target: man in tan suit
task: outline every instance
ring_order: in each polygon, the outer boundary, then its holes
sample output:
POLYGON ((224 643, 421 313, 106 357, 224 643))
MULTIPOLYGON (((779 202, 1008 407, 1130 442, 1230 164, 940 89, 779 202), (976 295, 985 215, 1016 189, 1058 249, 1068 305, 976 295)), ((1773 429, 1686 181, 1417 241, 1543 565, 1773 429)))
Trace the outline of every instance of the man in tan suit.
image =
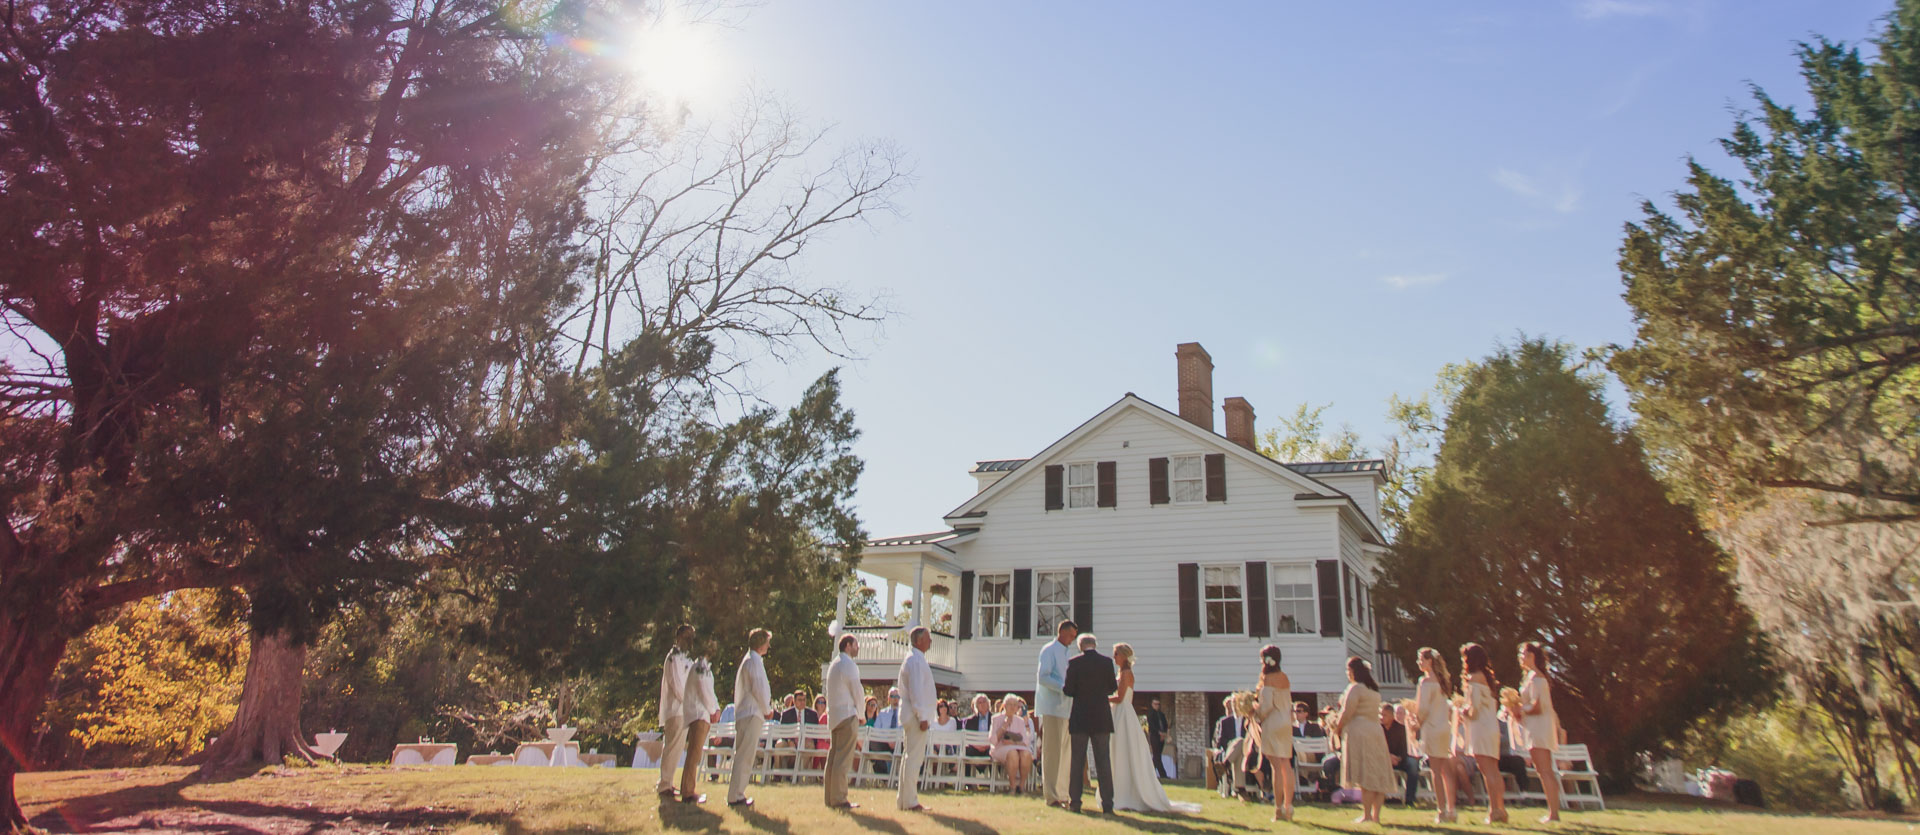
POLYGON ((856 635, 842 635, 838 640, 838 653, 828 668, 825 685, 827 704, 827 723, 830 728, 831 739, 824 780, 825 800, 829 808, 856 809, 858 805, 848 800, 849 771, 858 745, 858 729, 863 719, 865 696, 855 658, 858 654, 858 640, 856 635))

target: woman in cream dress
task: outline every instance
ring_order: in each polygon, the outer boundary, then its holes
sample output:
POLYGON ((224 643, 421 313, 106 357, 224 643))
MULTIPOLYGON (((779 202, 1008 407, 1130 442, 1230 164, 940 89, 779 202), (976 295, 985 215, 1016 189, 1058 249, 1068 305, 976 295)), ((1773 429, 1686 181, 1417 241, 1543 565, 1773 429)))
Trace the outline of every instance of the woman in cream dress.
POLYGON ((1477 765, 1487 790, 1489 806, 1488 823, 1506 822, 1508 818, 1504 802, 1504 781, 1498 770, 1499 758, 1502 754, 1499 733, 1498 705, 1495 695, 1496 683, 1487 651, 1478 643, 1468 643, 1461 647, 1464 693, 1460 711, 1466 721, 1467 751, 1477 765))
POLYGON ((1256 705, 1253 715, 1260 731, 1255 737, 1261 755, 1272 768, 1272 789, 1275 803, 1274 822, 1292 821, 1295 782, 1293 769, 1292 726, 1290 721, 1292 705, 1290 679, 1281 669, 1281 651, 1277 646, 1269 644, 1260 651, 1262 667, 1256 705))
POLYGON ((1430 647, 1422 647, 1417 654, 1417 660, 1423 675, 1418 683, 1412 728, 1418 735, 1420 752, 1428 758, 1430 771, 1433 775, 1437 810, 1435 823, 1450 823, 1456 819, 1454 782, 1452 725, 1453 711, 1446 694, 1452 689, 1450 676, 1441 653, 1430 647))
POLYGON ((1341 767, 1341 782, 1343 787, 1360 789, 1362 797, 1362 815, 1355 823, 1380 823, 1380 815, 1386 795, 1395 788, 1395 778, 1384 729, 1379 720, 1381 709, 1379 690, 1368 663, 1356 656, 1347 662, 1347 673, 1351 683, 1342 696, 1339 719, 1330 733, 1341 736, 1344 752, 1341 767))
POLYGON ((1540 642, 1526 642, 1519 647, 1518 656, 1524 675, 1520 695, 1519 719, 1524 739, 1520 740, 1541 779, 1549 812, 1540 821, 1550 823, 1559 821, 1561 786, 1555 767, 1553 754, 1558 742, 1557 714, 1554 709, 1548 680, 1546 651, 1540 642))

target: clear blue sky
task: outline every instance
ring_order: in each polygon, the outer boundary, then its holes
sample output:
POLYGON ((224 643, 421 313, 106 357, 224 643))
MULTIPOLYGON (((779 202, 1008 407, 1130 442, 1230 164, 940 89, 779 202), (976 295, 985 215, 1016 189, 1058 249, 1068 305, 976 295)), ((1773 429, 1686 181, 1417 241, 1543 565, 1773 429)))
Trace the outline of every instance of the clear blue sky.
MULTIPOLYGON (((843 372, 867 464, 856 502, 872 536, 937 530, 941 515, 972 494, 972 461, 1031 455, 1128 391, 1174 407, 1174 344, 1200 340, 1216 359, 1215 397, 1248 397, 1263 429, 1300 401, 1333 402, 1331 416, 1377 438, 1389 394, 1424 390, 1442 363, 1480 356, 1523 330, 1590 346, 1631 337, 1615 261, 1622 223, 1681 185, 1689 152, 1730 173, 1717 148, 1752 82, 1794 103, 1805 97, 1791 50, 1813 33, 1858 42, 1891 3, 1622 0, 1494 3, 912 3, 875 0, 773 0, 713 39, 720 84, 757 83, 846 139, 894 139, 913 157, 918 180, 904 198, 906 216, 838 235, 811 253, 806 269, 815 280, 888 295, 898 312, 843 372)), ((768 398, 787 401, 825 364, 763 370, 768 398)), ((692 103, 696 117, 725 115, 712 96, 692 103)))

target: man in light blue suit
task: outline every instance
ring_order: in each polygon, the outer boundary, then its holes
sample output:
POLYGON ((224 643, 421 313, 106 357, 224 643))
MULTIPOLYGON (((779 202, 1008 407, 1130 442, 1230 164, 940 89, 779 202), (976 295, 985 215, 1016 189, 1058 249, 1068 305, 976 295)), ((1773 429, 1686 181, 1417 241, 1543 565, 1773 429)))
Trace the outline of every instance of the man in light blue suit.
POLYGON ((1046 800, 1049 805, 1065 807, 1069 805, 1067 759, 1071 749, 1069 723, 1073 700, 1064 693, 1065 679, 1073 644, 1079 631, 1073 620, 1062 620, 1056 638, 1040 652, 1036 680, 1035 710, 1040 716, 1042 739, 1042 776, 1046 800))

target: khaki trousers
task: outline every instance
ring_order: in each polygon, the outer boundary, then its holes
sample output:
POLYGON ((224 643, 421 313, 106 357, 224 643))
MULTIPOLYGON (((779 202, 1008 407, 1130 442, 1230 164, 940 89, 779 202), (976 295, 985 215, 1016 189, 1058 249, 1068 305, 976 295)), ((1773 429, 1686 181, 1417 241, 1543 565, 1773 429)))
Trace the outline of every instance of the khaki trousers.
POLYGON ((731 777, 728 799, 731 804, 744 800, 758 754, 758 744, 766 718, 758 715, 749 715, 736 718, 731 777))
POLYGON ((898 809, 908 810, 920 806, 917 791, 922 769, 928 750, 927 742, 928 730, 921 730, 919 722, 907 722, 904 731, 904 739, 897 795, 898 809))
POLYGON ((1070 799, 1068 795, 1068 755, 1071 749, 1071 737, 1068 718, 1042 715, 1041 719, 1042 741, 1042 777, 1046 803, 1067 803, 1070 799))
POLYGON ((674 770, 685 750, 686 742, 686 724, 683 719, 676 718, 668 721, 662 729, 662 739, 663 745, 660 763, 660 775, 656 785, 656 792, 666 792, 675 789, 674 770))
POLYGON ((824 777, 825 799, 827 806, 834 807, 848 802, 849 770, 857 750, 860 721, 859 717, 850 717, 832 727, 830 746, 824 777))

